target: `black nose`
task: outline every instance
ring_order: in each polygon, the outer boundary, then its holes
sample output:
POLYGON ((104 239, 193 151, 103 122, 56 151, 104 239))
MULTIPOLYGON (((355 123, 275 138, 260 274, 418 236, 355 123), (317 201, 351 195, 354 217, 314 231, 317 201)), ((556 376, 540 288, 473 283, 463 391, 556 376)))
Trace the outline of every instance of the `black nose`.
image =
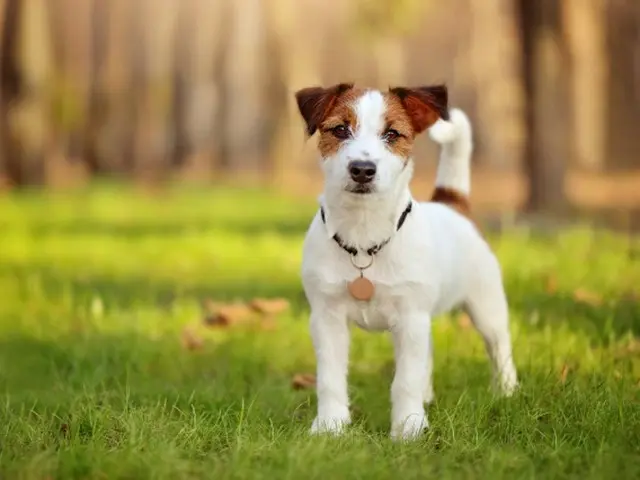
POLYGON ((376 165, 371 161, 363 161, 357 160, 349 163, 348 167, 351 178, 356 182, 360 184, 365 184, 370 182, 374 179, 376 172, 376 165))

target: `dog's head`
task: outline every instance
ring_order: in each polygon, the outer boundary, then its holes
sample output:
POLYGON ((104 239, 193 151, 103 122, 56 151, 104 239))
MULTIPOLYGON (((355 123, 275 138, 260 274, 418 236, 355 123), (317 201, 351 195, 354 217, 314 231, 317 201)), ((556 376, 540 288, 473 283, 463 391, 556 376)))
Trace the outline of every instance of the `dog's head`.
POLYGON ((447 88, 443 85, 428 86, 412 88, 396 87, 384 92, 377 90, 357 88, 350 84, 343 83, 326 88, 312 87, 300 90, 295 94, 299 110, 306 124, 308 135, 319 132, 318 146, 325 175, 325 188, 334 192, 346 192, 351 195, 383 194, 394 189, 410 161, 412 149, 416 136, 428 128, 440 118, 447 119, 447 88))

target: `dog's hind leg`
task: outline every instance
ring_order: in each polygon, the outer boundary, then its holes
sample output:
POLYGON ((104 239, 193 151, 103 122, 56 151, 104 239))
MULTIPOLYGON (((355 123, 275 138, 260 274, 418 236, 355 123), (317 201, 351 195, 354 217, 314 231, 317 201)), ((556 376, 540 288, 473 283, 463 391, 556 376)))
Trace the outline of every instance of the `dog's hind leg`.
POLYGON ((465 305, 466 310, 476 328, 483 338, 487 352, 492 362, 494 383, 501 393, 507 396, 511 395, 517 387, 517 375, 512 356, 512 347, 509 326, 509 317, 507 301, 502 284, 500 274, 496 275, 485 276, 482 281, 477 283, 476 287, 471 293, 465 305))

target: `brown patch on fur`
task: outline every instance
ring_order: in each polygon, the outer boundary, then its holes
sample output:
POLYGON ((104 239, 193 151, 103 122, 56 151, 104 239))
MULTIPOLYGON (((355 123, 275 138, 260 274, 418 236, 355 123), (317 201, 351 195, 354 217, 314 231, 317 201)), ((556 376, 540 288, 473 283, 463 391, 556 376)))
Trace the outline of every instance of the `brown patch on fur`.
POLYGON ((415 130, 411 119, 399 97, 391 93, 384 94, 387 110, 386 108, 385 125, 386 128, 396 130, 401 136, 388 144, 387 148, 400 157, 407 159, 410 157, 413 147, 415 138, 417 134, 415 130))
POLYGON ((357 121, 357 116, 354 108, 354 104, 357 98, 363 95, 366 89, 362 88, 353 88, 338 97, 319 126, 320 134, 318 144, 318 148, 323 158, 336 154, 344 140, 336 137, 331 130, 340 125, 347 125, 353 133, 358 129, 357 121))
POLYGON ((452 208, 471 220, 470 204, 467 196, 455 190, 444 187, 436 187, 430 201, 444 204, 452 208))
POLYGON ((299 110, 306 123, 308 135, 312 135, 320 129, 320 137, 318 146, 321 156, 325 157, 335 154, 344 140, 336 137, 331 130, 339 125, 349 126, 353 132, 357 127, 357 117, 352 104, 366 90, 361 88, 354 88, 353 83, 341 83, 328 88, 316 87, 311 87, 300 90, 295 94, 299 110))
POLYGON ((448 119, 448 92, 445 85, 435 85, 433 86, 423 86, 410 88, 402 87, 391 88, 390 92, 399 98, 407 114, 410 119, 414 130, 416 134, 421 133, 435 123, 439 118, 448 119))
POLYGON ((295 95, 299 111, 305 122, 307 127, 307 132, 310 136, 314 134, 320 124, 326 117, 333 107, 337 99, 344 93, 352 89, 353 83, 341 83, 328 88, 318 87, 309 87, 297 91, 295 95))

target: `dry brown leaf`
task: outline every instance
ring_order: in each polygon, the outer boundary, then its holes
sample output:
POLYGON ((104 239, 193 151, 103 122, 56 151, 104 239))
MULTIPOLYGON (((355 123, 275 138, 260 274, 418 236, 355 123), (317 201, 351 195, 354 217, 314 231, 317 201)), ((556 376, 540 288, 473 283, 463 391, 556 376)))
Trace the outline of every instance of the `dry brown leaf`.
POLYGON ((270 299, 264 298, 255 298, 248 304, 252 309, 257 312, 264 315, 273 315, 281 313, 287 310, 290 305, 288 300, 284 298, 274 298, 270 299))
POLYGON ((229 327, 230 326, 245 323, 251 318, 253 312, 251 308, 244 304, 238 303, 234 304, 230 304, 218 307, 216 311, 205 318, 205 323, 209 326, 229 327))
POLYGON ((600 306, 602 303, 602 297, 596 293, 583 288, 579 288, 573 291, 573 296, 574 300, 588 305, 595 306, 600 306))
POLYGON ((567 378, 571 370, 571 369, 568 364, 564 364, 561 371, 560 376, 560 380, 562 384, 566 383, 567 378))
POLYGON ((276 330, 277 326, 277 322, 272 318, 267 318, 262 321, 259 325, 261 330, 271 331, 276 330))
POLYGON ((314 375, 306 373, 304 374, 298 374, 294 375, 292 382, 292 387, 296 390, 298 390, 314 388, 316 384, 316 379, 314 375))
POLYGON ((198 335, 194 327, 187 327, 183 330, 182 339, 182 343, 184 347, 188 350, 197 350, 203 347, 204 341, 200 335, 198 335))

